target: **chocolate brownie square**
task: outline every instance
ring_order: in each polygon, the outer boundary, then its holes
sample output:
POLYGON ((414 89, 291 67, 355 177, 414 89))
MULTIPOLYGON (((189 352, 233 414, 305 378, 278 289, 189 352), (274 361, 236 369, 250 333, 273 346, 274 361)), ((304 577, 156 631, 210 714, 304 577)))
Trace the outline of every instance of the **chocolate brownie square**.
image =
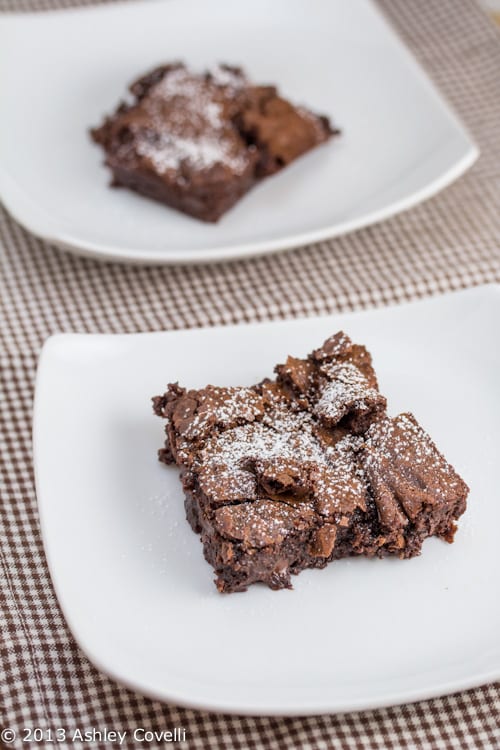
POLYGON ((311 149, 327 140, 336 133, 325 116, 319 116, 282 98, 274 86, 256 86, 250 83, 241 69, 224 65, 202 74, 192 73, 181 62, 156 68, 131 85, 132 101, 124 103, 98 127, 91 131, 94 141, 102 146, 106 155, 106 163, 113 173, 113 185, 126 187, 204 221, 215 222, 245 193, 261 179, 278 171, 311 149))
POLYGON ((411 557, 419 553, 425 537, 436 535, 451 543, 455 530, 455 520, 464 512, 468 488, 411 414, 387 417, 385 397, 381 396, 369 352, 362 346, 354 344, 344 333, 335 334, 305 359, 289 357, 285 364, 276 366, 277 378, 249 387, 185 389, 171 383, 166 393, 154 399, 154 413, 166 419, 167 444, 160 452, 160 460, 180 466, 187 517, 194 531, 201 535, 205 557, 215 570, 217 588, 222 592, 244 591, 252 583, 263 582, 273 589, 291 587, 291 576, 306 568, 321 568, 333 560, 350 555, 411 557))

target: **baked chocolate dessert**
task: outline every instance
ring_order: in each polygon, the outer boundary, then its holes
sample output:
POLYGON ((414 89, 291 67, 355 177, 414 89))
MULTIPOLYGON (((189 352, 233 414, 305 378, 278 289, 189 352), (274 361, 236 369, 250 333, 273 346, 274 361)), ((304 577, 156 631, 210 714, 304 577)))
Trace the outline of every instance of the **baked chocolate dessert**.
POLYGON ((340 331, 305 359, 289 358, 285 364, 276 366, 277 377, 251 387, 209 387, 190 391, 172 383, 165 394, 154 398, 154 413, 166 419, 166 445, 160 452, 160 460, 180 466, 187 517, 194 531, 201 535, 205 557, 215 570, 217 588, 222 592, 244 591, 252 583, 263 582, 273 589, 291 587, 291 576, 306 568, 324 567, 329 561, 350 555, 381 556, 394 554, 404 559, 419 554, 424 539, 432 534, 452 543, 458 517, 465 511, 468 488, 411 414, 387 417, 385 399, 379 392, 370 354, 340 331))
POLYGON ((91 131, 94 141, 104 148, 107 164, 113 172, 113 185, 126 187, 204 221, 215 222, 245 193, 258 181, 274 173, 338 132, 331 127, 327 117, 317 115, 282 98, 274 86, 256 86, 250 83, 241 69, 224 65, 203 74, 192 73, 180 62, 157 68, 130 85, 133 102, 123 104, 97 128, 91 131))

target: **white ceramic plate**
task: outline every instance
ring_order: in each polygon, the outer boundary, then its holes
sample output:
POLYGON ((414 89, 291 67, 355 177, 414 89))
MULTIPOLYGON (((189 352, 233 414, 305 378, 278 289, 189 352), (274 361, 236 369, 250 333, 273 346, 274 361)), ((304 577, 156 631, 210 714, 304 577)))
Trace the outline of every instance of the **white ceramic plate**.
POLYGON ((401 307, 329 317, 221 328, 135 335, 62 335, 51 338, 42 353, 36 389, 34 437, 36 481, 43 539, 56 592, 70 628, 83 650, 98 667, 124 684, 157 698, 180 704, 230 712, 265 714, 307 714, 365 708, 411 701, 492 681, 500 676, 500 648, 498 450, 500 439, 500 343, 490 324, 500 316, 500 286, 480 288, 401 307), (469 501, 453 546, 435 539, 426 540, 422 556, 408 561, 351 559, 333 563, 324 570, 306 571, 294 579, 294 589, 276 592, 256 585, 243 594, 221 595, 214 589, 212 568, 203 559, 200 541, 186 522, 177 468, 158 464, 156 452, 163 442, 163 422, 151 414, 150 397, 163 391, 168 380, 199 388, 206 384, 250 384, 266 376, 287 353, 304 354, 340 327, 370 348, 392 414, 411 409, 472 488, 469 501))
POLYGON ((387 217, 434 194, 460 175, 477 158, 477 148, 398 38, 369 0, 259 0, 247 3, 228 0, 172 0, 0 18, 0 100, 5 103, 0 120, 0 197, 16 219, 32 232, 74 252, 100 258, 148 264, 209 261, 245 256, 288 248, 342 234, 387 217), (330 115, 344 133, 252 191, 215 226, 202 223, 124 190, 110 190, 101 150, 90 142, 87 130, 115 107, 130 81, 156 64, 180 58, 199 70, 220 60, 241 64, 257 82, 276 82, 288 97, 330 115))

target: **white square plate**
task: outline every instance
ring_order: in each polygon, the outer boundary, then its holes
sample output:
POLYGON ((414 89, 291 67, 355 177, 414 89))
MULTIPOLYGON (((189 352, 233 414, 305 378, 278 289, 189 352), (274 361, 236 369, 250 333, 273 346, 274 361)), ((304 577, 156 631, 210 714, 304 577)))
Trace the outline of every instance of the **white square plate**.
POLYGON ((219 260, 284 249, 338 235, 385 218, 434 194, 461 174, 477 157, 476 147, 420 68, 370 0, 254 0, 250 3, 227 0, 170 0, 16 16, 0 16, 0 100, 5 103, 0 121, 0 197, 17 220, 34 233, 75 252, 108 259, 140 263, 163 263, 219 260), (181 58, 198 70, 220 61, 241 64, 256 82, 274 82, 293 100, 330 115, 344 133, 253 190, 216 225, 207 225, 124 190, 110 190, 101 150, 90 142, 88 128, 99 123, 124 95, 127 84, 156 64, 181 58))
POLYGON ((365 708, 411 701, 491 681, 500 677, 500 648, 498 447, 500 442, 500 347, 490 323, 500 316, 500 287, 492 285, 405 306, 336 316, 242 326, 134 335, 62 335, 51 338, 43 349, 36 387, 34 438, 36 480, 43 539, 55 588, 70 628, 85 653, 103 672, 148 695, 180 704, 231 712, 265 714, 306 714, 365 708), (251 384, 266 376, 287 353, 304 354, 340 328, 370 348, 392 414, 411 409, 472 488, 453 546, 436 539, 426 540, 422 556, 408 561, 352 559, 335 562, 323 570, 305 571, 294 579, 294 589, 275 592, 257 585, 242 594, 220 595, 215 589, 212 569, 203 559, 200 541, 186 522, 177 468, 160 465, 155 454, 163 442, 163 423, 151 413, 150 397, 163 391, 168 380, 199 388, 206 384, 251 384))

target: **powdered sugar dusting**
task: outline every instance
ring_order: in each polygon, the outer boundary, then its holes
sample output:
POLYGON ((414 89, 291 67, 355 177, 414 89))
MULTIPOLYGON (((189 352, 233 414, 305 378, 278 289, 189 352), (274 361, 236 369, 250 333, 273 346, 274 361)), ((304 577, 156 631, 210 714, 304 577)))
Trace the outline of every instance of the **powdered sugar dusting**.
POLYGON ((265 416, 263 420, 239 426, 209 438, 199 457, 200 465, 207 467, 204 477, 204 489, 214 493, 219 492, 221 485, 241 488, 250 484, 251 493, 247 499, 251 500, 256 497, 256 481, 251 471, 244 467, 250 458, 261 465, 267 463, 272 465, 273 472, 278 476, 281 470, 285 475, 290 472, 290 465, 297 467, 297 474, 303 482, 308 484, 306 499, 314 501, 315 497, 322 498, 329 496, 330 500, 329 506, 330 512, 341 509, 345 500, 351 509, 356 505, 363 506, 365 490, 361 472, 354 454, 361 439, 348 435, 333 445, 325 445, 316 434, 317 423, 311 415, 303 412, 296 412, 283 407, 265 416))
POLYGON ((410 414, 402 414, 392 419, 387 418, 373 424, 368 431, 365 444, 366 448, 365 465, 379 471, 384 464, 393 471, 403 466, 407 467, 406 474, 437 495, 445 498, 456 490, 462 491, 464 486, 463 481, 438 450, 429 436, 410 414))
POLYGON ((351 409, 359 410, 365 408, 368 400, 377 401, 379 397, 378 391, 369 387, 366 379, 360 370, 351 363, 333 364, 328 370, 328 375, 331 380, 324 388, 315 406, 314 413, 333 422, 338 422, 351 409))
POLYGON ((235 90, 240 88, 248 82, 244 74, 238 69, 225 65, 217 65, 209 70, 209 76, 217 85, 230 88, 235 90))
POLYGON ((243 81, 235 72, 219 67, 209 76, 191 74, 183 66, 169 71, 154 88, 154 95, 146 97, 140 106, 145 108, 152 119, 151 136, 139 139, 136 147, 139 154, 152 162, 159 174, 172 170, 177 171, 183 163, 199 170, 206 170, 218 165, 223 165, 238 173, 242 173, 248 168, 249 156, 235 139, 231 124, 224 117, 224 105, 234 95, 234 91, 243 81))

